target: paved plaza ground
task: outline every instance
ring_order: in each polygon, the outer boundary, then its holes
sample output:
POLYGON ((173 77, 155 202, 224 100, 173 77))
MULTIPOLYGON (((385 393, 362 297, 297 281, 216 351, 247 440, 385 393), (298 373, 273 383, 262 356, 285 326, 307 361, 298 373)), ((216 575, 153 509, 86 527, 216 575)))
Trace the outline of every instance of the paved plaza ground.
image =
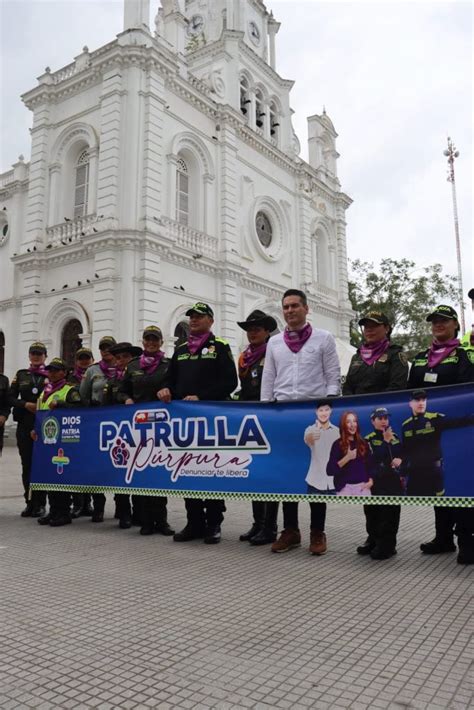
MULTIPOLYGON (((365 539, 361 506, 330 505, 327 526, 329 552, 319 558, 308 555, 308 506, 301 504, 303 547, 283 555, 271 554, 269 548, 253 548, 237 539, 250 523, 250 503, 229 502, 221 545, 208 546, 199 541, 181 545, 161 536, 141 537, 137 528, 122 532, 113 518, 112 496, 108 497, 105 522, 97 525, 83 518, 64 528, 39 527, 34 520, 21 518, 19 459, 14 448, 6 447, 0 463, 0 521, 1 617, 0 708, 61 708, 110 710, 114 708, 202 708, 267 710, 273 708, 363 709, 367 708, 466 709, 474 706, 473 568, 457 565, 453 554, 430 558, 419 554, 418 545, 433 534, 433 512, 426 508, 403 508, 398 556, 380 563, 355 555, 355 547, 365 539)), ((180 499, 169 499, 170 521, 177 530, 184 525, 184 506, 180 499)))

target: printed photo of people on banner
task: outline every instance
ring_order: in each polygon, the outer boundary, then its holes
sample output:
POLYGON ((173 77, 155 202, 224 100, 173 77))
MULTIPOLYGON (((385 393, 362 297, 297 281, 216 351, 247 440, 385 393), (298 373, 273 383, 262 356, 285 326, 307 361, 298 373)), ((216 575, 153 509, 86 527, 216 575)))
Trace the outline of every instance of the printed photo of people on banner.
POLYGON ((152 494, 242 498, 270 500, 326 500, 333 497, 339 502, 369 502, 383 499, 406 504, 439 502, 468 505, 474 497, 474 482, 468 457, 474 427, 474 385, 466 384, 430 389, 407 390, 390 393, 327 398, 315 401, 275 403, 174 401, 168 405, 161 402, 124 407, 116 406, 101 410, 67 410, 39 413, 32 483, 32 489, 152 494))

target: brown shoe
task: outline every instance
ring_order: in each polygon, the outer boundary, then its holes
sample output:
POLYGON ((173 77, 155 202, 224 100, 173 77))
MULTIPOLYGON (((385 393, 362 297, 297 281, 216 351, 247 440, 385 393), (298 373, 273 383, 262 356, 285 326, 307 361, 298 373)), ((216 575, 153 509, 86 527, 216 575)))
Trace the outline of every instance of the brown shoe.
POLYGON ((272 544, 271 548, 272 552, 279 553, 286 552, 301 545, 301 535, 299 530, 293 529, 284 529, 281 533, 279 538, 272 544))
POLYGON ((319 556, 324 555, 327 551, 327 543, 326 536, 324 532, 315 530, 311 530, 310 543, 309 550, 310 554, 319 556))

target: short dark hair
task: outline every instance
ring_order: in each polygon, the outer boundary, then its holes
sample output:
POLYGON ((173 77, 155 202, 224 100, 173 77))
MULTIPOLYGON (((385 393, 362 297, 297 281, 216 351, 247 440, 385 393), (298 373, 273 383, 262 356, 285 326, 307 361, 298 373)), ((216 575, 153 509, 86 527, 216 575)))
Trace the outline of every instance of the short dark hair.
POLYGON ((319 409, 320 407, 327 406, 331 408, 332 410, 332 406, 331 399, 325 398, 326 399, 321 399, 316 401, 316 409, 319 409))
POLYGON ((282 304, 284 300, 284 299, 289 296, 296 296, 300 298, 302 302, 302 303, 305 307, 307 304, 307 298, 306 294, 302 291, 298 289, 287 289, 283 295, 282 300, 282 304))

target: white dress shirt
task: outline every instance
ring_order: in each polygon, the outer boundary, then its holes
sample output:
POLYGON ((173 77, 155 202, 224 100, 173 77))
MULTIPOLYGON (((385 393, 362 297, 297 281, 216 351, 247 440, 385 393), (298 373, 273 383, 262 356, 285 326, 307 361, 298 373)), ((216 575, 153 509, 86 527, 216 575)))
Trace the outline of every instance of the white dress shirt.
POLYGON ((340 365, 334 337, 327 331, 321 329, 313 328, 311 336, 297 353, 292 352, 285 342, 282 333, 275 335, 268 341, 262 378, 261 401, 281 401, 315 399, 329 395, 340 395, 340 365))

